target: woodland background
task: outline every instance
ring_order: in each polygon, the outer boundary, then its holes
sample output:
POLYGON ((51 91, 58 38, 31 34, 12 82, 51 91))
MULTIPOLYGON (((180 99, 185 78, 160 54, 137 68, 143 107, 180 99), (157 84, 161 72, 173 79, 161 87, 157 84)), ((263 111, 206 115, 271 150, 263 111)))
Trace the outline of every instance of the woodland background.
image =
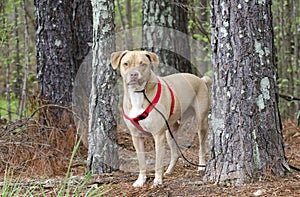
MULTIPOLYGON (((42 124, 38 115, 42 113, 47 114, 47 104, 41 97, 37 77, 38 73, 36 44, 37 24, 35 20, 35 7, 33 2, 22 0, 2 0, 0 6, 0 124, 1 140, 0 147, 1 161, 0 169, 4 179, 11 176, 10 173, 21 174, 30 177, 37 174, 44 177, 67 177, 71 174, 86 174, 84 161, 86 157, 87 151, 81 144, 75 144, 75 128, 59 129, 60 124, 67 125, 72 122, 66 115, 58 125, 54 126, 50 124, 42 124), (82 148, 73 156, 73 146, 82 148)), ((280 98, 280 112, 285 128, 291 128, 284 135, 287 145, 286 151, 292 164, 297 164, 299 157, 297 142, 299 141, 299 129, 293 126, 299 116, 300 111, 300 79, 299 58, 300 41, 299 37, 300 25, 300 3, 296 0, 275 0, 273 4, 273 22, 275 41, 277 70, 279 78, 278 82, 280 98)), ((189 1, 188 10, 188 18, 189 22, 188 34, 201 43, 201 51, 199 57, 203 70, 201 74, 212 75, 211 66, 210 11, 209 0, 189 1)), ((116 32, 142 26, 142 0, 116 0, 115 5, 115 16, 116 32)), ((85 177, 77 182, 81 184, 89 181, 97 187, 103 183, 110 182, 120 183, 121 190, 127 191, 128 181, 133 181, 130 174, 104 176, 99 180, 89 180, 85 177)), ((201 184, 196 177, 191 177, 189 166, 183 165, 184 170, 179 169, 175 176, 190 180, 195 179, 196 185, 199 190, 201 184), (182 171, 188 171, 184 175, 182 171)), ((299 177, 294 182, 293 179, 283 180, 274 187, 275 193, 277 188, 286 188, 281 185, 289 181, 291 188, 299 189, 299 185, 294 186, 299 177)), ((206 190, 207 194, 214 192, 221 194, 230 190, 222 189, 217 190, 209 185, 206 190)), ((129 144, 130 136, 124 135, 119 140, 124 146, 129 144)), ((43 182, 38 182, 44 188, 53 188, 56 186, 43 182)), ((178 187, 181 183, 181 179, 176 179, 170 187, 178 187)), ((189 187, 185 192, 193 192, 194 188, 189 187)), ((131 191, 132 196, 140 194, 136 191, 131 191)), ((53 189, 49 195, 55 195, 57 191, 53 189)), ((186 189, 187 185, 181 185, 180 190, 186 189)), ((146 188, 144 192, 156 192, 146 188)), ((25 188, 32 183, 24 182, 25 188)), ((254 189, 262 189, 257 184, 254 189)), ((268 177, 266 180, 273 181, 272 177, 268 177)), ((161 188, 166 194, 168 189, 161 188)), ((131 43, 124 43, 126 47, 131 43)), ((274 190, 270 189, 271 195, 274 190)), ((194 181, 192 186, 196 187, 194 181)), ((66 185, 65 181, 60 181, 66 185)))
MULTIPOLYGON (((39 92, 37 85, 36 48, 36 26, 34 8, 33 2, 29 1, 13 0, 6 1, 2 0, 0 7, 0 67, 0 119, 10 121, 16 119, 20 119, 31 114, 33 109, 38 106, 37 100, 39 92)), ((299 116, 300 78, 299 64, 300 52, 300 37, 299 32, 300 24, 299 7, 299 2, 294 0, 273 1, 273 22, 275 39, 276 55, 276 60, 279 78, 278 83, 281 95, 280 106, 281 115, 283 120, 292 120, 299 116)), ((210 15, 209 1, 190 1, 189 14, 189 35, 201 42, 202 48, 201 56, 197 57, 201 60, 201 67, 205 70, 211 69, 211 56, 210 33, 209 19, 210 15)), ((115 0, 116 10, 115 14, 116 32, 136 27, 142 27, 142 1, 138 0, 115 0)))

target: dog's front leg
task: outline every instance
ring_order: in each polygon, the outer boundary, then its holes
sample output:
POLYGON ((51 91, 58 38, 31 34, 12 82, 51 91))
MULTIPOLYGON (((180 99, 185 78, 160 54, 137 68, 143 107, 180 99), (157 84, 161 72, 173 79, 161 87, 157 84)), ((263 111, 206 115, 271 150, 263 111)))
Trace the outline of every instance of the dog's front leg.
POLYGON ((138 135, 139 136, 132 135, 133 144, 135 148, 136 151, 139 164, 139 174, 138 179, 134 182, 133 187, 139 187, 143 186, 143 185, 146 181, 146 163, 144 147, 144 140, 142 136, 138 135))
POLYGON ((163 132, 159 132, 158 134, 154 135, 155 147, 156 155, 155 172, 155 178, 153 184, 154 186, 159 185, 160 185, 164 182, 162 181, 163 177, 163 171, 164 169, 163 162, 165 150, 165 133, 163 132))

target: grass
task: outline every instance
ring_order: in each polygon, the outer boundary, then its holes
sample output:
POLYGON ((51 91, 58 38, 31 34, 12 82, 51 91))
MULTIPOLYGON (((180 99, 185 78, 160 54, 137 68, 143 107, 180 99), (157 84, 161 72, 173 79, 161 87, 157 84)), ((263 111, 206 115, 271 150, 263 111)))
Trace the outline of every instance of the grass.
MULTIPOLYGON (((19 99, 14 96, 14 94, 12 94, 10 100, 10 108, 11 120, 9 117, 8 102, 6 97, 0 95, 0 119, 4 119, 10 121, 16 120, 19 118, 18 115, 19 99)), ((27 117, 33 113, 34 109, 31 108, 34 108, 28 99, 26 99, 26 102, 25 107, 22 112, 22 117, 27 117)))
MULTIPOLYGON (((9 114, 8 109, 8 103, 5 97, 0 97, 0 119, 7 119, 7 120, 9 119, 8 114, 9 114)), ((11 109, 10 109, 11 111, 12 119, 17 119, 18 117, 17 113, 18 105, 18 100, 13 98, 11 98, 11 109)))
POLYGON ((76 197, 83 196, 88 197, 97 196, 101 196, 110 191, 107 185, 100 185, 96 184, 90 185, 89 181, 90 181, 92 176, 91 173, 87 173, 84 178, 79 180, 71 176, 71 166, 76 153, 79 148, 80 140, 77 140, 77 143, 74 145, 67 172, 64 179, 62 180, 57 179, 54 184, 50 187, 46 186, 47 180, 41 180, 29 182, 23 181, 20 177, 16 177, 13 172, 10 168, 6 168, 5 173, 4 181, 0 187, 0 195, 3 197, 31 196, 56 196, 60 197, 67 196, 72 196, 76 197))

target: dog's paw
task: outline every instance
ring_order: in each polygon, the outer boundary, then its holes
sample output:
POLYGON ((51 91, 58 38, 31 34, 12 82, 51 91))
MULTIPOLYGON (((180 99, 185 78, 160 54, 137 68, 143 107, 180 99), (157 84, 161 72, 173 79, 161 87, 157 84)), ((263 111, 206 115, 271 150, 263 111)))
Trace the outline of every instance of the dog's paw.
POLYGON ((167 171, 163 174, 164 177, 170 175, 172 173, 167 171))
POLYGON ((153 182, 153 187, 159 186, 163 184, 163 182, 161 178, 155 178, 153 182))
POLYGON ((139 178, 134 182, 132 186, 135 187, 142 187, 146 181, 147 177, 146 179, 146 175, 145 177, 140 177, 139 175, 139 178))
POLYGON ((170 170, 168 169, 163 175, 163 177, 168 176, 171 174, 172 174, 173 170, 174 169, 170 170))
POLYGON ((199 167, 198 168, 198 172, 202 172, 205 171, 205 167, 201 167, 203 166, 199 167))

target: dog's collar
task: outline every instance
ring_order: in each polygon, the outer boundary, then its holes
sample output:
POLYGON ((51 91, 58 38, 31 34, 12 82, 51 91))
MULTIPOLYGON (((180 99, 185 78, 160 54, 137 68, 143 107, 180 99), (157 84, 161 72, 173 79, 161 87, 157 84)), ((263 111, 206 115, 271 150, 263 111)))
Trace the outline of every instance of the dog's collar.
MULTIPOLYGON (((131 121, 131 123, 141 131, 144 135, 151 136, 151 133, 147 131, 144 130, 139 123, 140 120, 143 120, 147 118, 150 112, 151 112, 158 102, 161 96, 161 83, 159 79, 158 78, 158 83, 156 95, 152 101, 144 111, 143 113, 139 115, 134 118, 130 118, 129 116, 125 114, 124 107, 123 105, 122 109, 123 117, 131 121)), ((175 100, 174 94, 171 88, 166 81, 164 81, 167 85, 171 95, 171 105, 170 116, 172 116, 174 114, 175 100)), ((141 90, 143 91, 139 91, 139 92, 143 92, 146 90, 141 90)))

